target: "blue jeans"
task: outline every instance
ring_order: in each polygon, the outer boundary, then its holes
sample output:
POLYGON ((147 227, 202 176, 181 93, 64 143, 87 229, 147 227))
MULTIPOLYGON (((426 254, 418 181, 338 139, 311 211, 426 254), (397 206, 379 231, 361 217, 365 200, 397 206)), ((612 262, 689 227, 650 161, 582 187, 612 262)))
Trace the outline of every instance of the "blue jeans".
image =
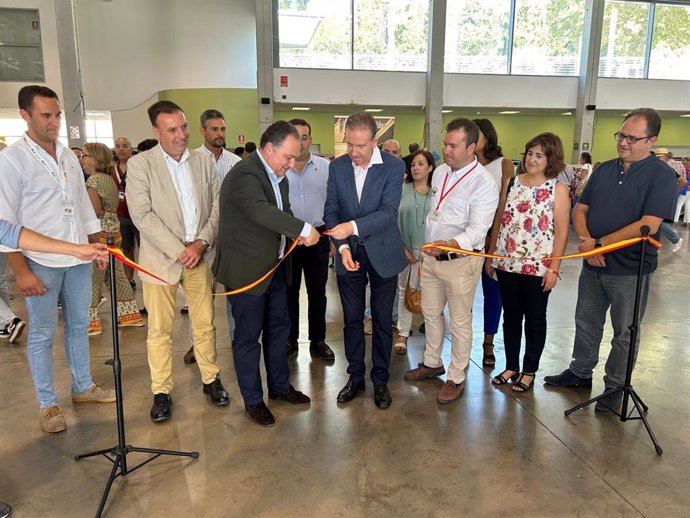
POLYGON ((90 372, 89 342, 88 338, 89 308, 91 300, 91 290, 92 268, 90 263, 67 267, 47 267, 27 258, 26 261, 31 271, 40 279, 47 291, 43 295, 26 297, 25 301, 30 322, 27 349, 27 356, 35 387, 37 400, 42 409, 58 404, 58 398, 54 386, 53 363, 53 339, 57 327, 58 313, 57 304, 59 300, 62 305, 64 322, 64 343, 66 359, 70 369, 72 382, 71 389, 73 393, 83 392, 91 387, 93 383, 90 372))
POLYGON ((664 236, 673 244, 678 243, 679 237, 675 231, 669 223, 664 221, 661 224, 659 228, 659 234, 664 236))
POLYGON ((484 333, 491 335, 497 334, 502 311, 502 304, 501 293, 498 282, 491 277, 482 269, 481 278, 482 288, 484 299, 484 307, 483 311, 484 325, 484 333))
MULTIPOLYGON (((583 267, 579 278, 577 303, 575 315, 576 329, 573 353, 570 369, 576 375, 585 378, 591 378, 593 369, 598 364, 599 350, 607 313, 610 307, 611 320, 614 334, 611 344, 612 347, 606 363, 604 381, 607 388, 624 384, 630 341, 630 332, 629 327, 632 323, 633 317, 637 275, 611 275, 583 267)), ((639 325, 644 315, 652 273, 643 275, 640 305, 639 325)), ((636 359, 640 341, 640 334, 638 331, 634 354, 636 359)))

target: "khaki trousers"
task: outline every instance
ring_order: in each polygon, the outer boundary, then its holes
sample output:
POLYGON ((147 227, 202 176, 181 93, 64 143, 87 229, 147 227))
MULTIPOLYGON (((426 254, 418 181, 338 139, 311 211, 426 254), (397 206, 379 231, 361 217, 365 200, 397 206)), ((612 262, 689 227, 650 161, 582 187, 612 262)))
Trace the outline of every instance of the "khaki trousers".
POLYGON ((465 380, 465 370, 469 362, 472 340, 472 308, 477 286, 484 260, 480 257, 467 256, 449 261, 438 261, 431 257, 423 255, 421 283, 422 295, 422 309, 425 323, 426 341, 423 362, 427 367, 440 367, 444 365, 441 356, 443 350, 445 327, 444 306, 448 303, 451 335, 451 351, 447 379, 459 384, 465 380))
MULTIPOLYGON (((202 383, 209 384, 220 374, 216 359, 216 334, 214 324, 214 303, 212 293, 213 278, 207 263, 201 260, 198 266, 193 269, 183 269, 179 283, 182 287, 187 299, 192 338, 194 345, 196 359, 201 375, 202 383)), ((177 286, 156 285, 143 282, 143 297, 148 313, 148 325, 147 348, 153 393, 170 393, 173 387, 172 376, 172 337, 177 286)))

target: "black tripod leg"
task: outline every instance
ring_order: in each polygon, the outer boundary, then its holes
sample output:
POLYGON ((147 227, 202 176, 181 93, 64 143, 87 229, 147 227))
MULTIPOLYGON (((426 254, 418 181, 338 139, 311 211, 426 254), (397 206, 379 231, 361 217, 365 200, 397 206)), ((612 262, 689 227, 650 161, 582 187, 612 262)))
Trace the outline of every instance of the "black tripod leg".
POLYGON ((133 446, 129 450, 133 452, 138 452, 155 454, 162 455, 185 456, 195 458, 199 457, 199 452, 190 452, 170 450, 158 449, 146 448, 133 446))
POLYGON ((105 485, 98 509, 96 514, 96 518, 100 518, 106 503, 112 484, 114 480, 117 475, 117 471, 121 463, 122 457, 118 454, 115 460, 109 477, 105 485))
POLYGON ((576 411, 598 401, 603 398, 623 389, 622 387, 615 387, 606 391, 600 395, 593 398, 563 412, 566 417, 567 416, 576 411))
POLYGON ((648 407, 631 387, 630 392, 631 392, 631 396, 634 395, 634 396, 641 406, 643 408, 644 412, 647 412, 648 411, 648 407))
POLYGON ((74 460, 78 461, 82 459, 95 456, 104 455, 108 453, 114 454, 116 447, 114 448, 109 448, 95 451, 74 456, 74 460))
POLYGON ((642 421, 654 445, 657 455, 662 455, 663 451, 658 442, 642 410, 644 406, 641 401, 639 397, 634 390, 630 389, 630 395, 633 402, 639 414, 639 417, 642 421))

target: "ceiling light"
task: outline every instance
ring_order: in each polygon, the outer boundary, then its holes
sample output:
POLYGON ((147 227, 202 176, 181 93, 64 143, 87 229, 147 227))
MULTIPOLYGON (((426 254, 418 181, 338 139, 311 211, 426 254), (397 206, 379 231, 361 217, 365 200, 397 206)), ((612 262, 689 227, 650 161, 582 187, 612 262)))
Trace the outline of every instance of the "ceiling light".
POLYGON ((500 111, 499 114, 518 114, 521 112, 519 111, 500 111))
POLYGON ((444 109, 440 111, 442 112, 440 113, 451 113, 454 111, 450 109, 444 109))
POLYGON ((368 108, 370 109, 365 109, 365 112, 382 112, 383 110, 384 109, 376 108, 368 108))
POLYGON ((308 111, 312 108, 308 107, 292 107, 292 110, 295 111, 308 111))
POLYGON ((561 113, 561 115, 567 116, 572 115, 572 112, 565 112, 561 113))
POLYGON ((690 113, 686 114, 683 114, 679 116, 681 117, 690 118, 690 113))

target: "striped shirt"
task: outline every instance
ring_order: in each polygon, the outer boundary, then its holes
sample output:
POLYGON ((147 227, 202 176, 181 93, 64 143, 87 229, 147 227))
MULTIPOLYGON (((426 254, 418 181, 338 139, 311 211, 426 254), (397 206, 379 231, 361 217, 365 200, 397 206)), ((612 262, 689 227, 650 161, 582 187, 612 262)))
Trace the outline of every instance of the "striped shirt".
POLYGON ((216 171, 219 181, 219 185, 222 185, 223 179, 233 166, 241 160, 241 158, 235 154, 223 149, 218 161, 212 151, 204 145, 203 145, 196 150, 211 157, 214 162, 216 171))

